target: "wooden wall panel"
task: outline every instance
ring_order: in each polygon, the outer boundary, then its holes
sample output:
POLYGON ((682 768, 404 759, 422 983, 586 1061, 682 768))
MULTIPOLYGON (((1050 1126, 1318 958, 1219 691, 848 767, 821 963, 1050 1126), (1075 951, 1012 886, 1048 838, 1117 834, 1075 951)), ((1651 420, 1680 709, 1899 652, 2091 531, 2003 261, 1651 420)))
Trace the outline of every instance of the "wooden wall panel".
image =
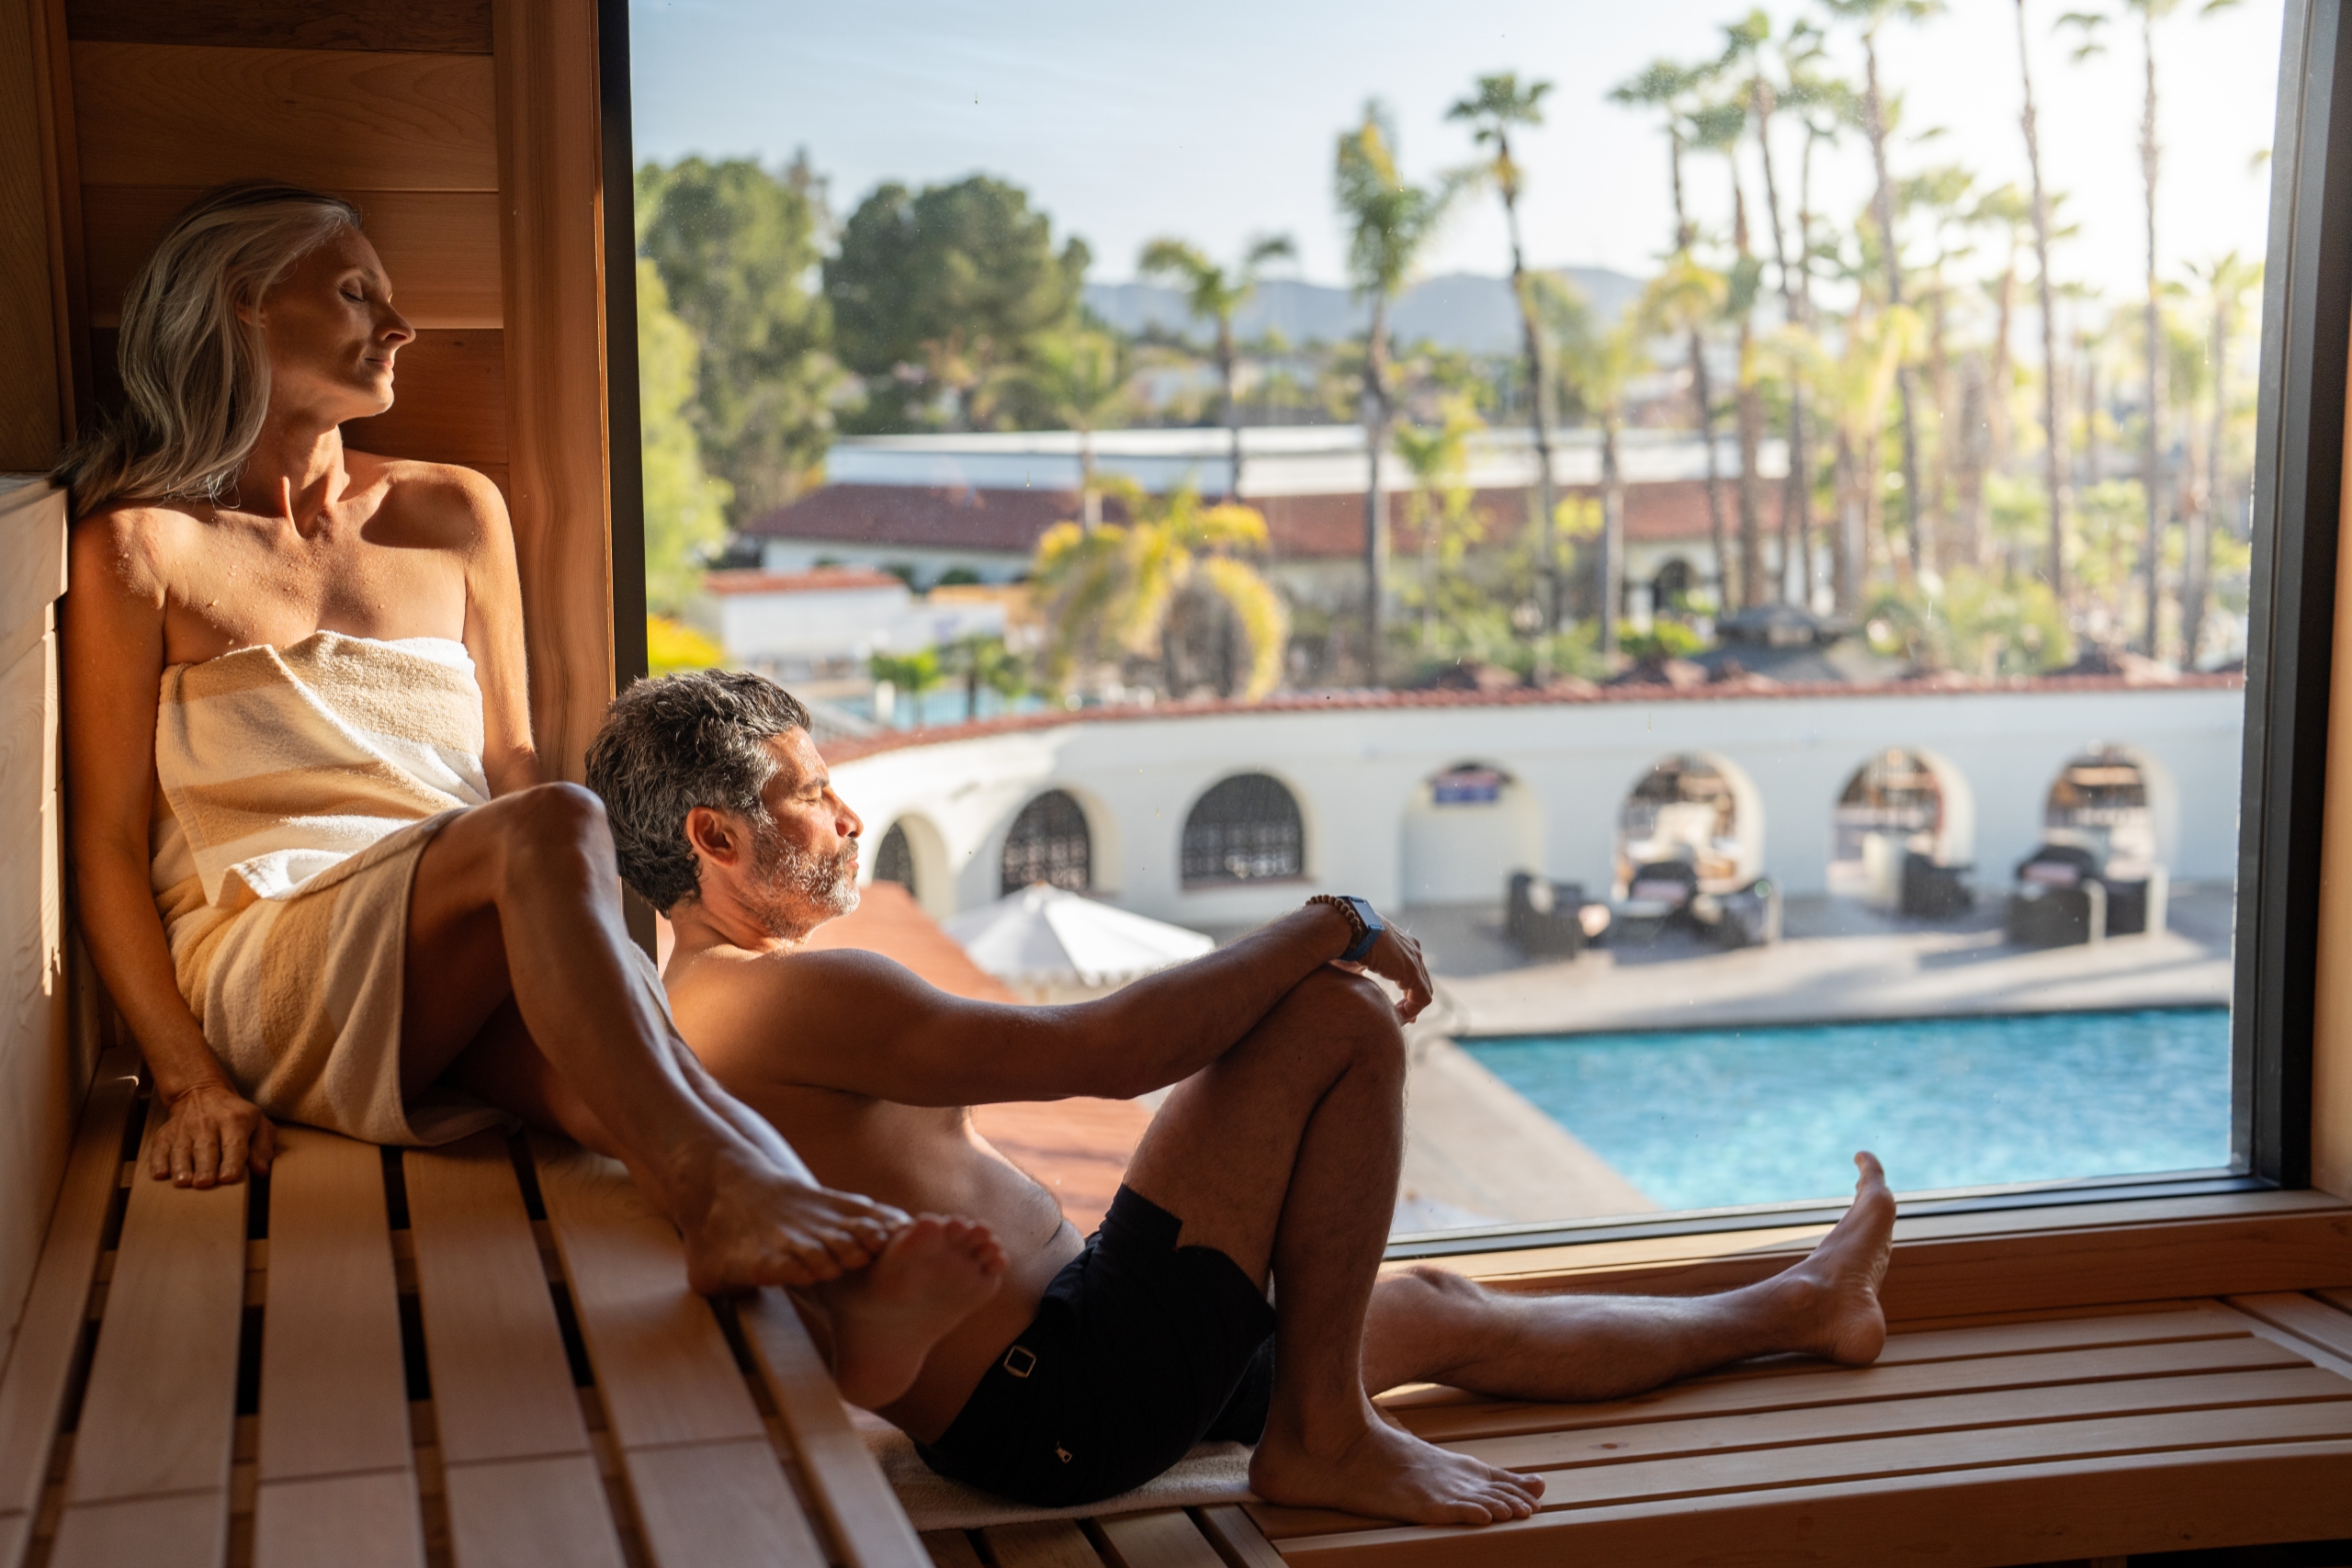
POLYGON ((66 0, 65 12, 71 38, 79 40, 323 50, 410 51, 487 54, 491 53, 491 0, 401 0, 396 4, 323 4, 311 0, 66 0))
POLYGON ((549 777, 581 778, 584 750, 612 695, 614 676, 603 320, 601 154, 594 9, 580 0, 501 0, 495 10, 499 147, 504 216, 505 338, 508 353, 508 493, 521 563, 536 739, 549 777))
POLYGON ((424 332, 400 352, 395 362, 396 401, 393 409, 374 419, 352 422, 345 427, 346 444, 356 449, 386 455, 476 466, 506 464, 510 457, 505 409, 510 400, 503 334, 498 332, 424 332))
POLYGON ((40 81, 45 63, 38 0, 0 0, 0 471, 42 469, 51 465, 64 436, 62 385, 57 345, 48 160, 44 155, 40 81))
MULTIPOLYGON (((2352 463, 2345 467, 2345 500, 2339 513, 2339 548, 2322 849, 2313 1024, 2312 1179, 2314 1186, 2337 1196, 2352 1198, 2352 463)), ((2352 402, 2347 402, 2346 445, 2352 447, 2352 402)))
POLYGON ((77 42, 71 49, 81 176, 85 185, 207 186, 255 175, 353 190, 496 190, 498 186, 492 62, 479 55, 217 48, 169 44, 77 42))
MULTIPOLYGON (((368 235, 390 276, 395 305, 420 329, 495 329, 502 321, 498 199, 492 192, 335 190, 360 209, 368 235)), ((197 186, 92 186, 85 193, 84 224, 91 323, 100 328, 118 325, 120 299, 170 222, 202 193, 197 186)))

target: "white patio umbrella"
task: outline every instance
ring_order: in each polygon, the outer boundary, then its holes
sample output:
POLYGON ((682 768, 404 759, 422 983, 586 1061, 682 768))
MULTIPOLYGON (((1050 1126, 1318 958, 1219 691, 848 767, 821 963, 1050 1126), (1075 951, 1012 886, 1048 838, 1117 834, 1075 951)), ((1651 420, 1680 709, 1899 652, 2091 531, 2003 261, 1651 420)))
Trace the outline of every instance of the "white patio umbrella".
POLYGON ((944 927, 981 968, 1019 990, 1044 999, 1072 993, 1096 994, 1212 951, 1215 942, 1198 932, 1125 911, 1045 884, 1036 884, 992 903, 949 919, 944 927))

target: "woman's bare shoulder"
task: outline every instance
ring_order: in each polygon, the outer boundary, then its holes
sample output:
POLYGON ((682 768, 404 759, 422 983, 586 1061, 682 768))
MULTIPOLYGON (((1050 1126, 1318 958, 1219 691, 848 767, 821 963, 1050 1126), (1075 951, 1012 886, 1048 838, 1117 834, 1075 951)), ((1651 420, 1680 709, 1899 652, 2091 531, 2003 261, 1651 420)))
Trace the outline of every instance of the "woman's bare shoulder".
POLYGON ((466 550, 506 537, 512 529, 503 496, 495 482, 480 471, 458 465, 354 453, 345 454, 355 479, 379 480, 386 486, 388 502, 397 506, 404 517, 431 531, 438 543, 466 550))
POLYGON ((125 502, 91 512, 75 521, 70 529, 71 571, 77 586, 96 579, 132 597, 160 599, 175 561, 202 525, 188 508, 169 502, 125 502))

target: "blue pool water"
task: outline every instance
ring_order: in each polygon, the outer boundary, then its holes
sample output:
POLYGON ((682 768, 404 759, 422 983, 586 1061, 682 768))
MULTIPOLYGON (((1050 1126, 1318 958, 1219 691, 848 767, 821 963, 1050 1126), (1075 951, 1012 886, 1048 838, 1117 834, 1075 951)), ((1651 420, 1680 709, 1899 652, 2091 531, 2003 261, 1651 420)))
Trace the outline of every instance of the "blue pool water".
POLYGON ((1464 1042, 1478 1060, 1666 1208, 1712 1207, 1823 1197, 1851 1190, 1850 1153, 1865 1146, 1880 1154, 1897 1190, 1923 1190, 2216 1167, 2229 1162, 2230 1052, 2227 1010, 2199 1009, 1917 1020, 1789 1027, 1517 1038, 1464 1042))

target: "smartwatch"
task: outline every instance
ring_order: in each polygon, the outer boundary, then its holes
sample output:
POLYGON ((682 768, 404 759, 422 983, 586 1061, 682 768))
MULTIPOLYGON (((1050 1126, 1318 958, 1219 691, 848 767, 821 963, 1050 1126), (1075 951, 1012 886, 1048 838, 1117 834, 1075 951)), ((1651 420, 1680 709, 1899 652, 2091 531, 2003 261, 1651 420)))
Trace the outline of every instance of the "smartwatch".
POLYGON ((1348 918, 1354 931, 1354 940, 1339 959, 1342 962, 1359 962, 1369 953, 1385 930, 1385 922, 1368 900, 1354 896, 1317 895, 1306 900, 1311 904, 1327 904, 1336 907, 1348 918))

